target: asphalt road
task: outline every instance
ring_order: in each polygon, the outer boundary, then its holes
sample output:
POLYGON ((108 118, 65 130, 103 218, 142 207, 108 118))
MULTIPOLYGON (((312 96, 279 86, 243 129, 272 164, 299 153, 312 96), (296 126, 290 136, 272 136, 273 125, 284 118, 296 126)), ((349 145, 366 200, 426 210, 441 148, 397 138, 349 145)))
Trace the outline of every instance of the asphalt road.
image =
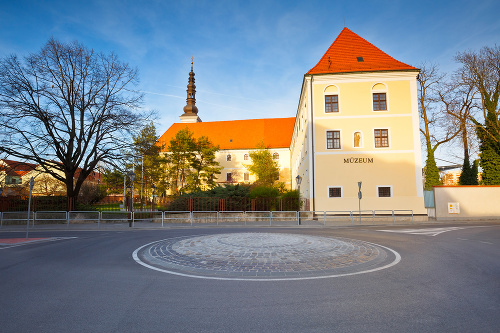
MULTIPOLYGON (((435 235, 400 232, 406 229, 442 228, 450 225, 386 227, 320 228, 268 228, 254 229, 232 228, 102 231, 39 231, 30 233, 30 237, 77 237, 0 249, 0 332, 385 332, 500 332, 500 225, 475 223, 455 225, 460 228, 435 235), (292 281, 221 281, 179 276, 148 269, 134 261, 132 254, 136 249, 150 242, 173 237, 238 232, 274 232, 348 238, 375 243, 396 250, 403 258, 397 265, 371 273, 332 278, 292 281)), ((24 237, 25 233, 2 231, 0 238, 24 237)))

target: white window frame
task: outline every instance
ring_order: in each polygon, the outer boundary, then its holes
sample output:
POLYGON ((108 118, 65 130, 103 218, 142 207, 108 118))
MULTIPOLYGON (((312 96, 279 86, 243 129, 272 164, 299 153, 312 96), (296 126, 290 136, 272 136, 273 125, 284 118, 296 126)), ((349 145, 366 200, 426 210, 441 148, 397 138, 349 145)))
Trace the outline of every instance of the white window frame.
POLYGON ((340 100, 340 89, 337 85, 333 84, 330 84, 326 86, 323 91, 323 110, 324 114, 331 115, 336 115, 341 113, 340 100), (334 112, 326 112, 325 96, 332 96, 335 95, 337 96, 338 111, 334 112), (326 90, 330 87, 334 86, 337 90, 337 92, 327 92, 326 90))
POLYGON ((390 127, 374 127, 373 129, 372 127, 372 132, 373 148, 378 150, 379 149, 390 149, 392 145, 391 144, 392 141, 391 136, 391 132, 392 132, 390 127), (386 147, 376 147, 375 140, 375 135, 374 131, 377 130, 375 129, 382 130, 386 129, 388 132, 388 146, 386 147))
POLYGON ((343 194, 344 194, 343 190, 343 186, 328 186, 327 189, 327 198, 335 199, 339 198, 343 198, 343 194), (341 196, 339 197, 331 197, 330 194, 330 189, 332 188, 340 188, 341 192, 341 196))
POLYGON ((328 129, 326 130, 325 131, 325 149, 328 151, 332 151, 341 150, 343 149, 342 144, 343 144, 342 131, 341 129, 328 129), (340 148, 328 148, 328 136, 327 138, 328 133, 326 133, 331 131, 338 131, 339 133, 340 144, 340 148))
POLYGON ((376 188, 377 193, 376 191, 376 193, 378 198, 392 198, 394 193, 393 192, 393 186, 391 185, 377 185, 376 188), (379 188, 381 188, 382 187, 386 187, 390 188, 390 196, 388 197, 380 197, 379 194, 379 188))
POLYGON ((376 82, 376 83, 372 85, 371 92, 371 108, 372 112, 377 113, 389 112, 389 102, 390 98, 388 89, 386 84, 382 82, 376 82), (386 110, 374 110, 373 105, 373 94, 376 93, 385 93, 386 95, 386 110), (373 89, 374 86, 380 84, 381 84, 385 86, 385 89, 373 89))

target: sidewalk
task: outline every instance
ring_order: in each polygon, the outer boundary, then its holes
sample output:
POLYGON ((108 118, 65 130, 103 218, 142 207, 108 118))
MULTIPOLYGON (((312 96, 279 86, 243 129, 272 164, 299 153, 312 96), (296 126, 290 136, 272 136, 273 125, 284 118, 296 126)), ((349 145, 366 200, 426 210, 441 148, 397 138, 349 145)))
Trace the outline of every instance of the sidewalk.
MULTIPOLYGON (((227 221, 218 224, 214 223, 164 223, 162 227, 162 223, 144 221, 134 222, 133 227, 129 227, 129 223, 80 223, 40 224, 30 225, 29 231, 70 230, 79 231, 122 230, 158 230, 176 228, 258 228, 265 227, 284 228, 327 228, 344 227, 397 226, 405 227, 412 226, 428 226, 476 224, 487 225, 500 225, 500 218, 493 220, 454 220, 438 221, 434 220, 424 221, 405 222, 403 221, 395 223, 384 221, 375 221, 375 223, 368 221, 349 223, 342 222, 338 223, 327 223, 326 225, 314 220, 302 220, 299 226, 296 221, 272 221, 272 223, 262 221, 246 223, 227 221)), ((15 232, 26 231, 26 224, 20 225, 4 225, 0 227, 0 233, 5 232, 15 232)))

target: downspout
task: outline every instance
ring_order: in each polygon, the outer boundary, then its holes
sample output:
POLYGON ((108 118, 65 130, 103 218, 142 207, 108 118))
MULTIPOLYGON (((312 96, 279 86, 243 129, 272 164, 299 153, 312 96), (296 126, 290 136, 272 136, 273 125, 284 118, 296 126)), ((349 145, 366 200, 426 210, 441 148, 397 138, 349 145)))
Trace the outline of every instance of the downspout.
POLYGON ((311 112, 311 136, 310 140, 311 144, 311 148, 312 170, 311 169, 312 176, 312 194, 313 200, 312 211, 315 211, 315 203, 316 199, 315 186, 315 162, 314 141, 314 136, 315 138, 314 129, 314 116, 313 118, 314 113, 313 100, 314 99, 313 92, 313 75, 311 75, 310 86, 310 94, 311 98, 310 102, 311 112))

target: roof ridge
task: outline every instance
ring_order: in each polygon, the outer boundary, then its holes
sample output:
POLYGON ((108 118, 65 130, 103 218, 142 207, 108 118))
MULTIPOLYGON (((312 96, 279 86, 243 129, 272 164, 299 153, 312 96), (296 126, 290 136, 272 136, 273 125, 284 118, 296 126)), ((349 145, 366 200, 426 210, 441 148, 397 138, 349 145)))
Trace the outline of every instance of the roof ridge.
MULTIPOLYGON (((217 123, 225 122, 229 122, 248 121, 256 121, 275 120, 280 120, 292 118, 296 118, 294 117, 280 117, 276 118, 265 118, 245 119, 228 120, 212 121, 207 121, 195 123, 198 124, 217 123)), ((175 124, 185 124, 187 123, 178 122, 176 123, 172 123, 175 124)))

